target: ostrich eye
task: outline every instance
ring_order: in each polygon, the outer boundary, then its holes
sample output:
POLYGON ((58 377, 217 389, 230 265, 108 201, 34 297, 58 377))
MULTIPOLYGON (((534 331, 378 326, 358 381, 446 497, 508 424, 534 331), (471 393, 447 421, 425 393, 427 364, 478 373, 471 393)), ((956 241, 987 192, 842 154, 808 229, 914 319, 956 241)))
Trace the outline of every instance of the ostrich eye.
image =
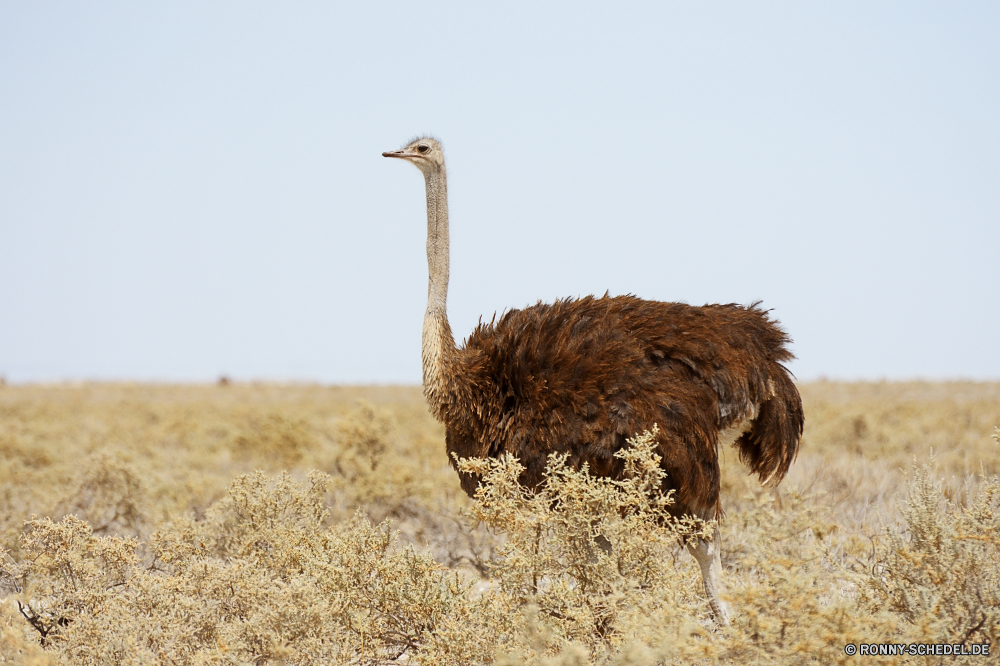
POLYGON ((422 144, 417 147, 417 151, 422 154, 426 153, 430 150, 428 146, 422 144))

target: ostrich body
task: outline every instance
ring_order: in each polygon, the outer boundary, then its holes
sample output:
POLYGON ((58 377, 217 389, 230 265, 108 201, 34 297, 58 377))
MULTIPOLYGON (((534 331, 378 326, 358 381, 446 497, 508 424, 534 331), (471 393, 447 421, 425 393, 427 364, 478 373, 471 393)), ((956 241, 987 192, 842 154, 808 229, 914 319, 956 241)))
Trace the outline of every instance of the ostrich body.
MULTIPOLYGON (((613 454, 628 444, 625 439, 659 424, 657 450, 665 473, 665 490, 675 490, 673 512, 710 520, 722 517, 718 447, 733 441, 740 458, 763 483, 781 481, 796 455, 803 424, 801 399, 783 362, 794 358, 786 346, 790 339, 757 305, 691 305, 643 300, 633 296, 569 299, 509 311, 494 323, 478 325, 462 347, 456 346, 446 315, 449 260, 446 169, 440 143, 426 136, 384 156, 408 160, 425 174, 428 224, 427 249, 429 269, 428 305, 422 326, 423 391, 433 415, 445 425, 448 457, 496 457, 510 452, 526 467, 521 481, 531 488, 541 483, 550 453, 566 453, 574 467, 586 463, 594 475, 619 478, 624 464, 613 454)), ((727 623, 727 611, 719 597, 721 565, 718 528, 713 539, 700 539, 687 545, 700 565, 708 599, 718 622, 727 623)), ((472 496, 480 482, 474 475, 460 474, 462 488, 472 496)))

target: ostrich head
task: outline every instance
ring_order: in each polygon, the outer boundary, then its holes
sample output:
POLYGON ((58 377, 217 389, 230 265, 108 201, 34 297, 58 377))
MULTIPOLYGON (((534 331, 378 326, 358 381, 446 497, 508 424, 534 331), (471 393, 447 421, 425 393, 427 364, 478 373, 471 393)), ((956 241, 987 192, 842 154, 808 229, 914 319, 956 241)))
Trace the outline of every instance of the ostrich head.
POLYGON ((404 159, 415 165, 426 174, 430 172, 443 169, 444 161, 442 147, 439 141, 431 137, 420 137, 413 140, 400 150, 385 152, 381 153, 385 157, 390 157, 404 159))

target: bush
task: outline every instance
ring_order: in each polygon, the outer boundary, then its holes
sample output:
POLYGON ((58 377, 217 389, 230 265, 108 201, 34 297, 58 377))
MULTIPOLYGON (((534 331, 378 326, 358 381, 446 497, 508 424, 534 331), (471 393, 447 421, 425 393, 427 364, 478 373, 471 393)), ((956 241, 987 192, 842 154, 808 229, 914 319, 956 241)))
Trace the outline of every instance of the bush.
POLYGON ((677 566, 672 555, 681 538, 711 534, 714 524, 691 519, 675 520, 665 511, 672 499, 661 491, 664 473, 654 452, 655 434, 645 433, 615 455, 625 462, 625 478, 618 481, 589 475, 586 467, 578 471, 567 467, 565 456, 551 455, 542 488, 533 493, 517 483, 524 469, 515 458, 459 460, 459 470, 482 477, 471 516, 507 534, 490 569, 493 584, 508 606, 525 611, 515 642, 517 659, 523 662, 569 650, 596 659, 604 659, 623 643, 643 633, 635 631, 636 623, 647 616, 662 616, 664 622, 657 631, 670 633, 693 630, 694 619, 707 614, 707 606, 699 599, 700 577, 695 566, 677 566))
POLYGON ((226 499, 214 506, 204 521, 182 521, 154 534, 148 545, 151 562, 140 563, 135 540, 95 535, 87 524, 71 515, 56 523, 48 519, 30 521, 22 540, 23 563, 5 568, 6 577, 17 583, 17 604, 45 645, 76 664, 193 663, 204 664, 266 663, 272 661, 291 664, 385 662, 423 649, 442 651, 431 638, 436 631, 465 635, 475 630, 475 618, 488 617, 468 595, 470 584, 424 555, 398 546, 389 522, 375 527, 362 517, 330 528, 324 525, 327 477, 315 473, 306 484, 296 484, 285 473, 272 480, 259 473, 236 478, 226 499))
POLYGON ((888 610, 902 618, 909 627, 918 629, 922 642, 959 643, 998 643, 1000 639, 1000 555, 1000 479, 983 479, 970 490, 968 502, 964 507, 944 496, 941 482, 933 479, 929 466, 914 467, 908 486, 908 504, 904 513, 905 529, 889 528, 886 536, 887 544, 880 550, 863 598, 871 611, 888 610))
MULTIPOLYGON (((331 477, 317 471, 302 479, 256 472, 235 477, 226 494, 199 517, 168 519, 146 537, 134 526, 155 524, 142 514, 149 500, 137 472, 117 455, 96 454, 83 467, 63 508, 85 514, 25 522, 17 547, 0 560, 0 585, 11 594, 0 606, 0 662, 34 664, 535 664, 542 666, 581 664, 848 664, 858 658, 844 654, 845 643, 995 642, 1000 622, 1000 575, 998 569, 1000 481, 983 478, 952 500, 926 467, 913 467, 901 521, 878 534, 859 535, 840 528, 822 498, 789 487, 782 496, 765 490, 745 495, 722 525, 734 626, 720 629, 711 622, 697 567, 683 549, 682 540, 711 532, 713 524, 669 518, 653 433, 637 437, 620 454, 627 472, 622 480, 601 479, 567 466, 565 457, 551 456, 543 486, 532 494, 516 482, 523 469, 516 459, 459 460, 460 470, 479 475, 483 484, 462 518, 453 504, 441 510, 470 543, 492 543, 472 569, 443 566, 427 551, 402 542, 392 520, 371 521, 371 509, 388 489, 378 470, 400 464, 389 442, 390 425, 367 406, 342 422, 331 477), (342 514, 352 497, 357 509, 352 517, 342 514)), ((864 657, 872 663, 899 663, 899 657, 864 657)), ((390 513, 403 514, 407 502, 397 499, 390 513)))

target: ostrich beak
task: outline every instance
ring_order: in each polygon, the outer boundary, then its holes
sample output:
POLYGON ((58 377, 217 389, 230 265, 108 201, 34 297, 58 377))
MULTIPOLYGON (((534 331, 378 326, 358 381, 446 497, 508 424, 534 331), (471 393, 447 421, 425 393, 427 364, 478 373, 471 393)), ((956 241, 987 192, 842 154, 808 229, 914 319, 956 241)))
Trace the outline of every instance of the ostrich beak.
POLYGON ((417 156, 402 149, 399 150, 384 152, 382 154, 383 157, 387 157, 407 159, 413 157, 417 156))

